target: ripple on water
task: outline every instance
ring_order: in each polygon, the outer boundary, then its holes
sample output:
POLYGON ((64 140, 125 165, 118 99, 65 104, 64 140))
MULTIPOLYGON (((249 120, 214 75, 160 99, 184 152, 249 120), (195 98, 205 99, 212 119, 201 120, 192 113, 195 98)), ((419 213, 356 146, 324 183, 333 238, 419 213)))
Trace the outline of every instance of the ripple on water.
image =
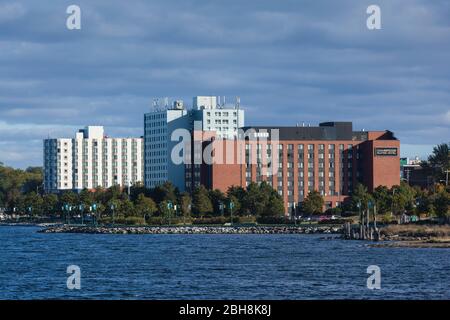
POLYGON ((1 227, 0 232, 2 251, 0 258, 0 299, 234 299, 450 299, 449 287, 450 249, 372 248, 359 241, 321 240, 321 235, 121 235, 37 234, 37 228, 23 227, 1 227), (66 267, 71 264, 79 265, 82 273, 82 289, 71 291, 66 288, 66 267), (370 290, 366 289, 367 266, 374 264, 380 266, 382 273, 382 290, 370 290))

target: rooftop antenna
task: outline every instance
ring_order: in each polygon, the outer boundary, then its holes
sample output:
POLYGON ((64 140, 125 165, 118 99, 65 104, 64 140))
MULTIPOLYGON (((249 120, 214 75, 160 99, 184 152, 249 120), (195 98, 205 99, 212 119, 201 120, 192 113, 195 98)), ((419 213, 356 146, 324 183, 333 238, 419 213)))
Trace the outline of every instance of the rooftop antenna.
POLYGON ((240 110, 239 112, 240 104, 240 97, 236 97, 236 101, 237 115, 237 120, 236 131, 236 135, 238 135, 239 131, 240 124, 239 120, 239 116, 240 110))
POLYGON ((227 105, 226 104, 226 96, 223 96, 223 106, 227 105))
POLYGON ((220 109, 221 105, 221 96, 218 96, 218 106, 220 109))

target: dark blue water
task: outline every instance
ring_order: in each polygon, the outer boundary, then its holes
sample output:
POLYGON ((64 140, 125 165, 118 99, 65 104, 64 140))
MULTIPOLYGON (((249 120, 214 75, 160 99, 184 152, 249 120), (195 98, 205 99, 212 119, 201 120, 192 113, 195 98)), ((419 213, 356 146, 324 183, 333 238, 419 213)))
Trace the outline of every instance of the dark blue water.
POLYGON ((53 298, 70 299, 74 298, 103 299, 359 299, 450 299, 450 249, 376 248, 370 248, 358 241, 322 240, 317 235, 95 235, 73 234, 39 234, 36 227, 0 227, 0 299, 42 299, 53 298), (66 285, 67 277, 66 269, 68 265, 78 265, 81 269, 81 290, 69 290, 66 285), (365 271, 369 265, 378 265, 381 269, 381 290, 368 290, 366 284, 368 275, 365 271))

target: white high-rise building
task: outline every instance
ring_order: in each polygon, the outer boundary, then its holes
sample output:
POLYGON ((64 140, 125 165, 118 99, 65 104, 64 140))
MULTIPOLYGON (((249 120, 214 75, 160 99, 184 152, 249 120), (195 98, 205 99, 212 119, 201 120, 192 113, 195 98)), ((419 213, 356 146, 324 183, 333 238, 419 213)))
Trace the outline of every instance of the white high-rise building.
POLYGON ((112 138, 105 136, 103 126, 89 126, 78 131, 74 138, 44 139, 44 187, 47 192, 55 192, 63 190, 72 190, 93 189, 99 187, 107 188, 117 184, 124 187, 143 181, 143 148, 143 138, 112 138))
POLYGON ((224 97, 222 103, 214 96, 198 96, 193 98, 193 108, 187 111, 182 101, 175 101, 171 107, 166 99, 164 106, 155 105, 155 111, 145 114, 144 119, 145 157, 145 187, 152 188, 165 182, 170 181, 182 191, 185 189, 185 169, 184 164, 174 164, 171 158, 171 154, 173 147, 180 141, 171 141, 172 132, 177 129, 185 129, 190 131, 194 129, 206 131, 215 131, 217 135, 226 139, 234 139, 237 135, 237 129, 244 126, 244 110, 239 109, 239 99, 234 106, 226 106, 224 97))
POLYGON ((170 154, 172 149, 176 142, 169 141, 173 131, 178 128, 184 128, 188 129, 190 126, 190 119, 187 111, 184 107, 181 101, 176 101, 171 108, 166 107, 158 108, 153 112, 145 114, 144 119, 145 162, 145 186, 149 188, 153 188, 158 185, 160 185, 167 181, 172 181, 176 186, 181 187, 177 182, 184 177, 184 166, 176 165, 170 160, 170 154))
POLYGON ((193 102, 193 108, 192 112, 193 120, 201 123, 201 129, 204 131, 215 131, 217 136, 226 139, 234 139, 237 135, 238 128, 244 127, 245 120, 244 117, 245 115, 244 110, 240 109, 239 104, 239 98, 234 106, 227 106, 225 103, 225 98, 223 98, 222 103, 218 103, 216 97, 194 97, 193 102))

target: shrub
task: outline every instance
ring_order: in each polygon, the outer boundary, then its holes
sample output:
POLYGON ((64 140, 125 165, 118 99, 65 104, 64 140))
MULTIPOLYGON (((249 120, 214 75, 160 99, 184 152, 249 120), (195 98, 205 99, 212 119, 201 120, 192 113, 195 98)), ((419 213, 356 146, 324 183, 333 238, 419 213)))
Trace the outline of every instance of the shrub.
POLYGON ((284 216, 261 216, 257 217, 256 221, 261 224, 285 224, 289 222, 287 218, 284 216))

